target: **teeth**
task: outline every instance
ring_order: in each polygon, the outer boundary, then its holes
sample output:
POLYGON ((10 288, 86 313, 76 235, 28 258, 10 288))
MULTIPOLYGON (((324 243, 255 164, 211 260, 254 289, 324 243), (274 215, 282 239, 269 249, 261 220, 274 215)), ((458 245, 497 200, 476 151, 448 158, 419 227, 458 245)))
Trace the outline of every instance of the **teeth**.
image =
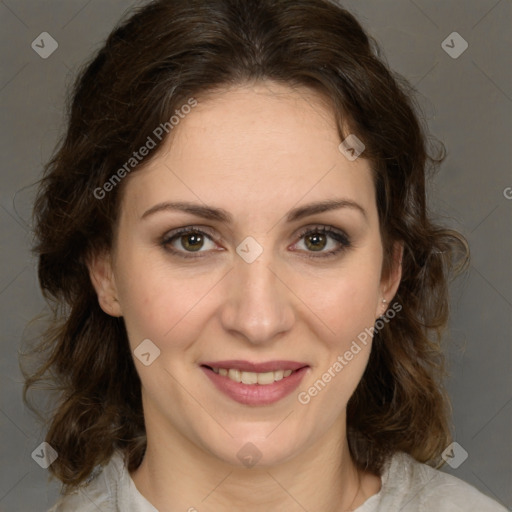
POLYGON ((279 381, 291 375, 294 371, 290 370, 280 370, 269 372, 258 373, 241 371, 236 369, 212 368, 213 371, 219 375, 227 377, 236 382, 251 385, 257 384, 262 385, 266 385, 271 384, 276 381, 279 381))
POLYGON ((241 374, 241 379, 242 383, 247 384, 254 384, 258 383, 258 374, 253 372, 246 372, 242 371, 241 374))
POLYGON ((236 382, 241 382, 241 373, 239 370, 233 369, 229 369, 228 373, 228 377, 232 380, 236 382))
POLYGON ((257 383, 261 385, 263 385, 272 384, 275 380, 274 376, 274 372, 267 372, 263 373, 255 374, 257 378, 257 383))

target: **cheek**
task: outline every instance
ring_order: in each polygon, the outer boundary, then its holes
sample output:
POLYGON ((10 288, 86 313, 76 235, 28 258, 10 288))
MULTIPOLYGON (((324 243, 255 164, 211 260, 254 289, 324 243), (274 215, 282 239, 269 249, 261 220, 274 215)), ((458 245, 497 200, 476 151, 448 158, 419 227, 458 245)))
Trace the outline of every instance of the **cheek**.
POLYGON ((119 273, 116 277, 123 316, 132 348, 144 339, 149 338, 161 348, 172 349, 180 347, 187 342, 185 340, 180 344, 182 338, 176 335, 186 326, 190 335, 192 327, 200 324, 199 319, 194 317, 194 313, 198 312, 209 291, 215 284, 211 275, 204 274, 204 278, 192 278, 184 272, 173 270, 161 264, 151 264, 150 259, 142 256, 125 259, 119 267, 119 273), (144 261, 144 265, 138 263, 144 261), (168 342, 172 339, 173 343, 168 342))
POLYGON ((375 306, 379 296, 379 273, 367 267, 364 273, 353 272, 343 279, 333 280, 330 285, 324 287, 323 293, 316 292, 311 298, 312 308, 328 329, 324 328, 316 332, 317 338, 322 341, 322 349, 318 344, 317 349, 318 358, 309 377, 299 391, 297 398, 300 405, 307 407, 312 417, 321 418, 324 425, 332 424, 346 406, 361 379, 367 364, 371 349, 372 335, 375 319, 375 306))
POLYGON ((299 292, 303 297, 307 297, 306 304, 317 317, 323 326, 324 335, 320 336, 320 332, 317 333, 321 338, 325 339, 332 349, 342 350, 353 339, 367 328, 373 327, 376 317, 376 307, 379 301, 380 293, 380 260, 376 257, 361 258, 356 262, 352 262, 314 282, 303 278, 297 281, 297 286, 303 289, 299 292))
POLYGON ((354 276, 350 279, 345 280, 338 288, 333 291, 328 311, 329 321, 332 323, 333 329, 336 333, 344 333, 352 335, 356 334, 354 330, 359 331, 373 324, 375 320, 375 306, 378 294, 378 287, 375 281, 369 275, 363 276, 354 276))

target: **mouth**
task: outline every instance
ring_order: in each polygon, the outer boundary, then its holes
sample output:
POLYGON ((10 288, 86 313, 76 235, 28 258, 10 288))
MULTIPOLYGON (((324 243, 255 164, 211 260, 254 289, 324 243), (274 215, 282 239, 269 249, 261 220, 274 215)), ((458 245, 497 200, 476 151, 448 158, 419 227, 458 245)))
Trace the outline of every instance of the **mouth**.
POLYGON ((247 405, 267 405, 279 401, 297 388, 309 367, 307 364, 288 361, 272 361, 264 363, 252 363, 245 361, 219 361, 201 364, 201 368, 218 390, 237 402, 247 405))

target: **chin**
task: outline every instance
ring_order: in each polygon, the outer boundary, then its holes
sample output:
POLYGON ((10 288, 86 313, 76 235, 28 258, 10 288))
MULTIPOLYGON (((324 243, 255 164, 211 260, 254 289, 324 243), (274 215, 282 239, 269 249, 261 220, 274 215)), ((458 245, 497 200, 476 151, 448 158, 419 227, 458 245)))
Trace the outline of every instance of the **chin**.
POLYGON ((228 440, 224 437, 216 443, 211 437, 205 440, 206 447, 214 457, 230 465, 249 468, 268 468, 285 463, 294 458, 299 452, 304 440, 292 435, 289 426, 280 434, 271 431, 277 427, 275 423, 265 429, 265 434, 261 433, 261 428, 256 432, 253 424, 251 429, 248 425, 238 430, 229 430, 233 437, 228 440))

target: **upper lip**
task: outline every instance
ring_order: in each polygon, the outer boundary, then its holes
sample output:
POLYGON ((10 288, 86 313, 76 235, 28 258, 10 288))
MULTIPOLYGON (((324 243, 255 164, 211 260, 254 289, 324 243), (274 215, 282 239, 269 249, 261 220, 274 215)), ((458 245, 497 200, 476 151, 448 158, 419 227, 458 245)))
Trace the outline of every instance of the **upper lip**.
POLYGON ((207 366, 213 368, 236 369, 241 371, 250 372, 261 373, 282 370, 296 370, 308 366, 306 363, 283 360, 278 360, 256 363, 243 360, 225 360, 221 361, 202 362, 200 366, 207 366))

